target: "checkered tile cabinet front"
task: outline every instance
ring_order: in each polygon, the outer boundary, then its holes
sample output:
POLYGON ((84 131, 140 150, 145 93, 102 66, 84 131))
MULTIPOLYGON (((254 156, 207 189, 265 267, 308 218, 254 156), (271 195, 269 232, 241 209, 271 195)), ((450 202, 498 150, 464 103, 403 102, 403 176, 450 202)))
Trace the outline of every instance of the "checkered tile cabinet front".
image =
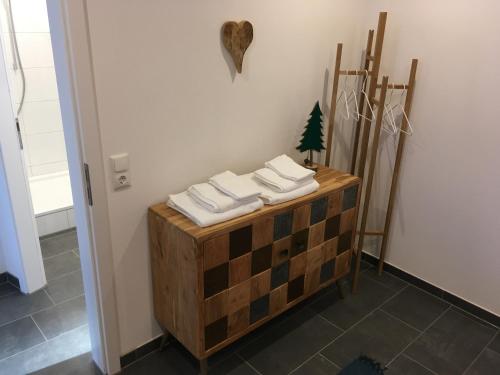
MULTIPOLYGON (((198 243, 199 255, 192 258, 198 268, 197 299, 190 308, 200 311, 196 323, 200 328, 197 349, 193 350, 186 345, 198 358, 204 358, 213 353, 319 290, 349 273, 357 216, 359 178, 325 168, 321 170, 317 177, 321 184, 319 191, 301 199, 272 207, 265 207, 262 214, 256 213, 236 220, 235 225, 222 225, 220 233, 212 232, 209 238, 198 243)), ((176 333, 173 324, 162 322, 161 312, 157 317, 161 324, 183 343, 176 333)), ((175 288, 180 286, 177 280, 169 285, 162 283, 154 288, 175 288)), ((155 292, 155 311, 164 309, 156 308, 156 304, 165 302, 155 292)), ((153 263, 154 285, 161 276, 155 273, 155 264, 153 263)), ((158 246, 168 246, 169 240, 162 236, 167 243, 158 246)), ((169 260, 155 259, 153 254, 153 262, 169 260)), ((152 238, 152 243, 162 240, 152 238)), ((183 315, 172 318, 183 319, 183 315)))

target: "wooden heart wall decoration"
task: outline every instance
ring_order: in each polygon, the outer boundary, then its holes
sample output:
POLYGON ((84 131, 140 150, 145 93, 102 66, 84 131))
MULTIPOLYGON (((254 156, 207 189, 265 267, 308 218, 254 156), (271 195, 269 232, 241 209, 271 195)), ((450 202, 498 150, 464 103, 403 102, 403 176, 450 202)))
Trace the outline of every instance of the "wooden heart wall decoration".
POLYGON ((247 21, 242 21, 238 23, 233 21, 224 23, 222 30, 223 38, 223 43, 225 47, 229 52, 235 64, 237 71, 241 74, 244 55, 253 40, 253 27, 251 23, 247 21))

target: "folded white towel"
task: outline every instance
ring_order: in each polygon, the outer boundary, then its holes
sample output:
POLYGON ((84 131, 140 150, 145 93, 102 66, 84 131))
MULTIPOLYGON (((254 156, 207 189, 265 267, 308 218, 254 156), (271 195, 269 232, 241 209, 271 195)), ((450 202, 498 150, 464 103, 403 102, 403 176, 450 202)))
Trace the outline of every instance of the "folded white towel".
POLYGON ((254 173, 243 175, 241 177, 245 178, 248 184, 254 186, 262 191, 260 197, 264 202, 266 204, 270 205, 274 205, 292 200, 306 195, 314 192, 318 190, 320 186, 318 182, 314 179, 300 187, 292 191, 284 193, 280 193, 273 190, 259 181, 256 177, 254 173))
POLYGON ((167 201, 167 205, 180 212, 186 216, 201 227, 205 227, 226 221, 250 213, 263 207, 263 203, 260 199, 256 198, 250 203, 248 203, 221 213, 216 213, 210 212, 191 198, 186 191, 178 194, 169 195, 169 200, 167 201))
POLYGON ((302 167, 289 157, 287 155, 283 154, 265 163, 265 166, 273 170, 278 174, 283 177, 295 181, 303 181, 314 176, 315 172, 306 168, 302 167))
POLYGON ((188 188, 187 192, 196 202, 207 209, 212 212, 219 213, 224 212, 242 205, 248 203, 256 198, 241 200, 237 200, 219 190, 209 183, 203 183, 199 184, 195 184, 188 188))
POLYGON ((255 178, 277 192, 284 193, 292 191, 312 181, 313 177, 308 178, 300 181, 300 182, 293 181, 289 179, 280 176, 276 172, 269 168, 263 168, 254 172, 255 174, 255 178))
POLYGON ((226 194, 237 200, 246 200, 258 197, 261 191, 253 185, 248 185, 246 180, 229 171, 225 171, 210 178, 208 182, 226 194))

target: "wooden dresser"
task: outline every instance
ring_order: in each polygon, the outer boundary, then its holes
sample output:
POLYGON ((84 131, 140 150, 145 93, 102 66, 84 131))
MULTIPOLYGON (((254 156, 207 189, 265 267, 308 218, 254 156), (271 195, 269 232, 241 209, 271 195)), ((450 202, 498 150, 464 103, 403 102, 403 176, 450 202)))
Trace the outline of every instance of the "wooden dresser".
POLYGON ((155 316, 165 332, 171 334, 201 361, 202 372, 206 372, 206 358, 323 288, 349 274, 359 203, 360 179, 345 173, 322 167, 315 176, 320 185, 318 192, 275 206, 267 206, 253 213, 213 226, 201 228, 181 214, 162 203, 150 207, 148 216, 152 269, 155 316))

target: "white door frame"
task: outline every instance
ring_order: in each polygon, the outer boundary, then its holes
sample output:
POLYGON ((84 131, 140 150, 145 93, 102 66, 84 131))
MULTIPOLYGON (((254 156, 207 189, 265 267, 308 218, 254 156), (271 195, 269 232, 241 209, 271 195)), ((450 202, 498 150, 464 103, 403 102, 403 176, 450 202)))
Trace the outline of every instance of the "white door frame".
POLYGON ((105 373, 114 374, 120 371, 120 342, 117 313, 114 274, 108 208, 108 201, 104 169, 94 77, 91 44, 89 36, 86 0, 48 0, 47 5, 63 124, 65 140, 68 153, 68 159, 78 236, 92 348, 93 359, 105 373), (90 173, 91 190, 93 205, 89 205, 84 163, 88 165, 90 173))

